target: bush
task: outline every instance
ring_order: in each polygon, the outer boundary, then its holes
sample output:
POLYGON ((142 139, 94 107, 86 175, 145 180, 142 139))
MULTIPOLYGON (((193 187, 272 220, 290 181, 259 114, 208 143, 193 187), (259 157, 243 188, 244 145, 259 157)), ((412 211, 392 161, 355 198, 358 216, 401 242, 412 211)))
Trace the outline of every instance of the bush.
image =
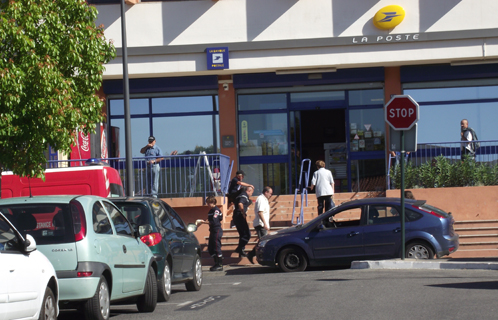
MULTIPOLYGON (((472 158, 467 158, 463 161, 459 160, 451 160, 443 156, 439 156, 423 164, 415 168, 409 161, 405 167, 405 188, 426 188, 449 187, 478 186, 498 185, 498 164, 476 163, 472 158)), ((390 175, 395 188, 401 187, 401 174, 400 165, 390 168, 390 175)))

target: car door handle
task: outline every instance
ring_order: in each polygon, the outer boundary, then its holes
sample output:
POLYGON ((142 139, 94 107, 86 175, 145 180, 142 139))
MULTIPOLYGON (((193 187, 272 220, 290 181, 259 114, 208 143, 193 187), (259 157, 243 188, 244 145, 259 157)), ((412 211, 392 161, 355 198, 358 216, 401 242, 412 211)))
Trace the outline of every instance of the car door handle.
POLYGON ((358 232, 350 232, 348 235, 348 237, 352 237, 361 234, 358 232))
POLYGON ((125 245, 123 245, 123 252, 126 253, 127 253, 127 249, 125 245))
POLYGON ((401 228, 397 228, 392 231, 395 233, 397 233, 401 232, 401 228))

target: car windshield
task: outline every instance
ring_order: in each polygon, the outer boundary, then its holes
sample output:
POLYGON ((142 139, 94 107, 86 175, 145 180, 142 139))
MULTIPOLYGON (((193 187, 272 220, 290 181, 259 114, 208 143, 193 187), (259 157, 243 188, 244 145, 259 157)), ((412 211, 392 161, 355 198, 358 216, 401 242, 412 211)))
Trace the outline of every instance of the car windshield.
POLYGON ((30 234, 35 239, 37 244, 41 245, 46 244, 53 244, 74 242, 74 235, 70 213, 69 204, 56 204, 45 203, 41 204, 8 205, 0 206, 0 210, 16 227, 23 235, 30 234))

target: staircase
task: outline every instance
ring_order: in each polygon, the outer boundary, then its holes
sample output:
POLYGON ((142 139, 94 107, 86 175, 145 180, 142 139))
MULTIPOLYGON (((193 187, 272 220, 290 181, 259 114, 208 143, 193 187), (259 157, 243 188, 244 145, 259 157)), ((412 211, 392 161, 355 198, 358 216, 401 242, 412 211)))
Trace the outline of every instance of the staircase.
POLYGON ((458 251, 450 255, 451 258, 473 258, 498 257, 498 220, 476 220, 474 221, 456 221, 454 225, 455 230, 460 236, 459 240, 460 244, 458 251))
MULTIPOLYGON (((279 196, 274 196, 270 198, 270 224, 271 228, 270 232, 291 226, 294 199, 294 195, 281 195, 279 196)), ((234 264, 251 264, 247 258, 240 258, 234 251, 238 244, 239 235, 235 227, 230 229, 230 223, 232 216, 225 215, 223 225, 222 250, 224 259, 223 265, 234 264)), ((304 200, 303 214, 305 223, 311 220, 317 216, 317 203, 315 194, 308 195, 308 206, 306 206, 306 201, 304 200)), ((334 201, 337 206, 343 202, 358 199, 375 196, 375 195, 369 192, 358 193, 341 193, 334 195, 334 201)), ((252 223, 255 217, 253 204, 248 209, 247 221, 250 227, 251 234, 251 238, 246 248, 247 253, 257 244, 257 236, 252 223)), ((208 236, 203 239, 199 239, 202 249, 202 265, 212 265, 214 262, 207 252, 208 236)), ((301 208, 301 198, 298 194, 296 201, 294 220, 299 216, 301 208)), ((257 197, 250 197, 254 202, 257 197)))

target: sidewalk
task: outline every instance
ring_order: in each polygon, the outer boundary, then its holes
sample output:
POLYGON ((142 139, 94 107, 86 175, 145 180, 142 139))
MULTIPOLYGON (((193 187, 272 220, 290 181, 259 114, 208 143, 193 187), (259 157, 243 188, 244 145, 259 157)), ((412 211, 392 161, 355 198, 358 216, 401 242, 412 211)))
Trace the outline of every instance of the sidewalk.
POLYGON ((444 258, 442 259, 427 260, 407 259, 403 260, 399 259, 382 260, 368 261, 370 260, 360 261, 353 261, 350 269, 458 269, 463 270, 467 269, 482 270, 498 270, 498 258, 464 258, 458 259, 444 258))

